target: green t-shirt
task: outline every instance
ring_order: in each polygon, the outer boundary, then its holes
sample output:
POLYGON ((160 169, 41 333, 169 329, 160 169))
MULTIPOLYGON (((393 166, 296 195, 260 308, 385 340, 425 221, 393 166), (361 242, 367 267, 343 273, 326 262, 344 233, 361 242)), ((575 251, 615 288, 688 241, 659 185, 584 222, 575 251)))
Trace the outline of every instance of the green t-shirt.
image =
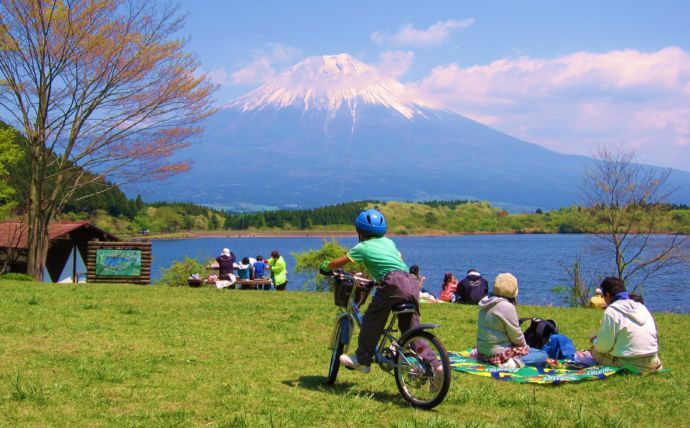
POLYGON ((362 262, 374 279, 378 281, 389 272, 397 270, 408 272, 408 268, 401 258, 401 254, 393 241, 385 237, 380 237, 367 240, 359 243, 355 246, 347 253, 347 257, 354 262, 362 262))

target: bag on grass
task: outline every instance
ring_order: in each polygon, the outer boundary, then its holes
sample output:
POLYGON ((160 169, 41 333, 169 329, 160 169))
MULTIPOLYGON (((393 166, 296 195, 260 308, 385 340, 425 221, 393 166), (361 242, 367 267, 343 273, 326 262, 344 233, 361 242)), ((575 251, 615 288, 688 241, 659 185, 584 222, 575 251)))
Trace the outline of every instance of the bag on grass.
POLYGON ((571 339, 564 335, 555 333, 550 336, 549 340, 543 348, 543 350, 548 354, 550 358, 558 360, 566 359, 570 360, 574 360, 577 351, 575 346, 571 339))
POLYGON ((524 321, 531 320, 530 324, 524 332, 524 336, 528 346, 538 349, 542 349, 547 342, 548 342, 551 335, 559 332, 558 328, 554 320, 546 320, 539 318, 520 318, 519 322, 521 326, 524 321))

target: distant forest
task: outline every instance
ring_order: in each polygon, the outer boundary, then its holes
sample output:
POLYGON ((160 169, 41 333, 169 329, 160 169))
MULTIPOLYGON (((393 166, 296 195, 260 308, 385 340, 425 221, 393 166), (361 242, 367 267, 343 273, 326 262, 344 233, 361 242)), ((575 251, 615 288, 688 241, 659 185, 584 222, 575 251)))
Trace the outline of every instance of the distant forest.
MULTIPOLYGON (((115 189, 104 193, 99 198, 70 206, 65 218, 88 219, 98 226, 113 233, 127 235, 136 235, 145 231, 150 234, 170 234, 199 231, 352 231, 353 220, 361 210, 370 207, 377 207, 387 216, 390 232, 397 234, 491 233, 581 233, 600 221, 595 211, 576 206, 549 211, 538 209, 532 213, 509 213, 486 202, 464 200, 413 202, 356 201, 309 209, 289 209, 248 213, 232 213, 189 203, 171 203, 167 202, 145 203, 138 197, 130 201, 115 189)), ((685 204, 664 206, 664 217, 657 223, 660 232, 677 232, 690 235, 690 207, 685 204)))
MULTIPOLYGON (((387 217, 390 231, 396 234, 493 233, 580 233, 599 223, 595 210, 574 206, 546 212, 538 209, 533 213, 510 214, 485 202, 463 200, 412 202, 356 201, 309 209, 286 209, 248 213, 233 213, 190 203, 176 202, 145 203, 140 196, 130 199, 114 184, 103 181, 96 181, 73 195, 63 208, 59 220, 88 220, 104 230, 120 235, 169 234, 231 230, 244 231, 352 231, 353 220, 360 211, 368 207, 378 207, 387 217), (96 194, 84 199, 87 194, 96 194)), ((690 208, 687 204, 663 205, 664 218, 657 223, 660 232, 676 232, 690 234, 690 208)), ((23 201, 29 200, 28 188, 23 178, 28 176, 28 162, 24 159, 11 167, 7 183, 16 190, 13 196, 16 208, 10 218, 21 218, 23 201)))

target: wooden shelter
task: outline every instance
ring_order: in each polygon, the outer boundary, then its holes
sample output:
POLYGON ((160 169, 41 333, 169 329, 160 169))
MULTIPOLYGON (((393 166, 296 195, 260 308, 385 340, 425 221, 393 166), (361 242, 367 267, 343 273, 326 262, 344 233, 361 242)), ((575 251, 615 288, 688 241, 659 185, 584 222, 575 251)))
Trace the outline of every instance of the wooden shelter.
MULTIPOLYGON (((78 251, 84 261, 87 260, 89 242, 98 241, 104 241, 108 242, 119 241, 117 237, 96 227, 88 222, 53 222, 49 228, 49 237, 50 241, 46 261, 46 268, 53 282, 57 282, 71 254, 74 253, 73 262, 73 278, 76 278, 76 252, 78 251)), ((27 224, 18 222, 0 223, 0 267, 7 265, 9 272, 27 273, 27 259, 28 241, 27 224)))

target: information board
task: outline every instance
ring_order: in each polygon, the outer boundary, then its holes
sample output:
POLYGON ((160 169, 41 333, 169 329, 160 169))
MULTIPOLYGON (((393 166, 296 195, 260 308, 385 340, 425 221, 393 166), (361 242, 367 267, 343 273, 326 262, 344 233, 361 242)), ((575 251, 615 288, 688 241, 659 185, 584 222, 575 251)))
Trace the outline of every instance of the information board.
POLYGON ((96 249, 96 276, 139 276, 141 273, 142 260, 141 255, 141 250, 135 249, 96 249))

